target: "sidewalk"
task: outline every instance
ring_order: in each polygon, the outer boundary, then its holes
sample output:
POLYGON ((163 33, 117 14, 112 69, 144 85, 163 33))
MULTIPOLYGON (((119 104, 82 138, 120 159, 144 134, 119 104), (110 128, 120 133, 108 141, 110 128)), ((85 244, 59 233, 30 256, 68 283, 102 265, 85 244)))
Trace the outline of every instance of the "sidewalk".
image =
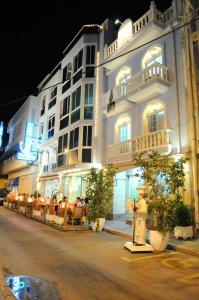
MULTIPOLYGON (((199 256, 199 237, 196 238, 192 240, 189 240, 175 239, 175 237, 171 237, 169 241, 169 243, 167 247, 171 249, 175 249, 177 251, 182 252, 196 256, 199 256)), ((106 220, 104 228, 105 231, 110 233, 113 234, 118 235, 127 239, 132 239, 132 235, 131 234, 132 230, 131 225, 126 224, 125 222, 113 220, 110 221, 106 220)), ((148 235, 147 238, 148 240, 148 235)))

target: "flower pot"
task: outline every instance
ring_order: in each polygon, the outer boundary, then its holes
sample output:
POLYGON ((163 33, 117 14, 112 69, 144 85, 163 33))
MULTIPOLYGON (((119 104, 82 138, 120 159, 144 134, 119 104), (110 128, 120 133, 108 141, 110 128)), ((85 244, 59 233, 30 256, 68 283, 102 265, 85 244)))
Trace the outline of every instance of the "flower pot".
POLYGON ((193 236, 193 230, 192 226, 176 226, 174 229, 174 235, 176 238, 180 238, 185 239, 192 238, 193 236))
POLYGON ((19 212, 25 214, 25 207, 20 207, 19 210, 19 212))
POLYGON ((37 217, 41 216, 41 211, 39 210, 40 211, 36 210, 33 210, 33 216, 37 217))
POLYGON ((46 215, 46 221, 48 221, 53 222, 55 219, 55 215, 47 214, 46 215))
POLYGON ((164 233, 154 230, 150 230, 149 235, 149 237, 150 243, 154 251, 163 251, 165 250, 168 243, 169 237, 169 232, 162 234, 164 233))
POLYGON ((105 219, 106 218, 100 218, 94 222, 93 221, 91 222, 92 230, 95 231, 102 231, 103 227, 104 227, 105 219), (99 223, 98 229, 97 227, 98 221, 99 223))
POLYGON ((64 218, 63 217, 55 216, 55 223, 59 225, 63 224, 64 222, 64 218))

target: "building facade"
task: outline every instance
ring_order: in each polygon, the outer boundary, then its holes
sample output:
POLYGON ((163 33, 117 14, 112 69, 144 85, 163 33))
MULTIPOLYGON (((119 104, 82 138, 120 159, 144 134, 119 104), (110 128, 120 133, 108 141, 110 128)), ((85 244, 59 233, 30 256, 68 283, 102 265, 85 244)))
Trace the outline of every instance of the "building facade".
POLYGON ((37 181, 37 155, 38 149, 35 148, 37 139, 38 111, 37 106, 38 108, 37 98, 33 96, 29 96, 25 102, 8 123, 7 131, 9 135, 9 140, 4 153, 3 162, 2 173, 8 175, 7 189, 9 190, 16 189, 20 193, 28 193, 30 194, 34 192, 36 187, 37 181))
POLYGON ((38 97, 40 105, 39 138, 41 140, 39 170, 39 181, 37 189, 45 196, 51 197, 54 192, 58 191, 68 197, 69 201, 73 201, 79 196, 85 195, 86 191, 86 185, 85 176, 93 165, 98 167, 101 161, 100 157, 100 153, 97 148, 98 120, 99 116, 98 101, 98 71, 95 67, 99 60, 98 43, 98 26, 94 26, 82 31, 82 34, 77 37, 75 43, 65 49, 63 58, 59 64, 51 74, 40 84, 38 97))
MULTIPOLYGON (((189 161, 185 166, 186 179, 185 184, 184 201, 195 209, 195 219, 198 224, 198 179, 195 155, 196 151, 193 141, 193 135, 194 129, 192 125, 190 112, 193 106, 191 81, 187 73, 187 48, 185 26, 186 20, 182 18, 184 11, 183 1, 173 1, 170 7, 164 12, 160 12, 152 0, 150 8, 141 18, 134 22, 129 19, 120 24, 116 38, 107 44, 105 40, 109 32, 113 31, 111 22, 107 19, 103 25, 104 31, 101 36, 100 51, 100 62, 103 66, 100 72, 101 85, 99 98, 102 99, 101 108, 103 116, 105 148, 106 152, 105 163, 112 163, 118 168, 114 193, 113 212, 114 217, 127 214, 126 200, 128 197, 137 198, 136 187, 143 183, 134 175, 138 172, 134 165, 133 157, 137 152, 154 150, 166 155, 171 155, 176 159, 184 155, 189 157, 189 161)), ((114 32, 109 35, 115 37, 114 32)))
MULTIPOLYGON (((31 96, 28 103, 34 103, 38 117, 33 120, 31 115, 24 114, 25 103, 9 124, 10 140, 6 150, 7 154, 3 172, 9 174, 10 186, 15 178, 27 178, 27 182, 31 182, 31 175, 24 176, 24 172, 37 173, 36 177, 32 178, 32 190, 38 190, 43 196, 50 197, 56 192, 68 197, 69 201, 73 201, 79 196, 84 196, 86 192, 86 177, 91 167, 99 168, 111 163, 117 167, 117 172, 114 190, 113 209, 112 214, 114 218, 127 215, 126 198, 137 198, 136 187, 142 183, 136 175, 137 170, 134 165, 134 155, 139 152, 155 150, 164 155, 171 155, 176 160, 183 156, 190 158, 185 167, 185 190, 183 196, 184 202, 190 205, 193 210, 197 227, 199 226, 198 177, 199 140, 198 127, 198 22, 193 31, 192 24, 185 25, 195 18, 190 1, 173 0, 170 7, 162 13, 152 1, 148 11, 136 21, 127 19, 118 26, 108 19, 101 25, 84 25, 77 35, 63 52, 63 57, 53 71, 45 77, 38 87, 37 101, 31 96), (15 160, 10 154, 17 143, 23 139, 21 131, 27 120, 37 124, 37 143, 39 147, 37 163, 15 160)), ((21 191, 20 183, 23 179, 19 179, 18 186, 21 191)))

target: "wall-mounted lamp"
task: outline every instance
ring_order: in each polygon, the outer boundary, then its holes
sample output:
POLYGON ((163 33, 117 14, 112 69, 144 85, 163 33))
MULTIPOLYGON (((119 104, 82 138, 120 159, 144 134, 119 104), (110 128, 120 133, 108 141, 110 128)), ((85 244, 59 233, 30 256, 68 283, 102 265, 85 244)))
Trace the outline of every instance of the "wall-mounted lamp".
POLYGON ((122 24, 122 22, 118 19, 116 19, 114 23, 116 24, 114 25, 122 24))

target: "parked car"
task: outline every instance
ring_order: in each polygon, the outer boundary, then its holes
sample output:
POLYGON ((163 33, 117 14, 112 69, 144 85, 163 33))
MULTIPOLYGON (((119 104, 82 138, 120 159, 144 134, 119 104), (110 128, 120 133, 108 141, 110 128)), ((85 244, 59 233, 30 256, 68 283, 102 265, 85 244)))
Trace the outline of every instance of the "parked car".
POLYGON ((6 191, 4 189, 0 188, 0 206, 2 206, 5 198, 6 198, 6 191))

